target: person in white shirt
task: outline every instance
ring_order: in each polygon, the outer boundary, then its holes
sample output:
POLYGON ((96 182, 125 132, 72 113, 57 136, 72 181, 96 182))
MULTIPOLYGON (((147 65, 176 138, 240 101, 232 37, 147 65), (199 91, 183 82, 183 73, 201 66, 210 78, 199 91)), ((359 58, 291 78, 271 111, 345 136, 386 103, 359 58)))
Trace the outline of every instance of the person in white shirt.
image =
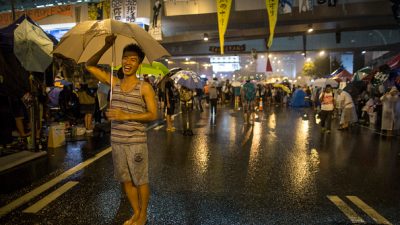
POLYGON ((334 108, 334 95, 332 91, 332 87, 330 85, 326 85, 324 91, 320 94, 319 99, 321 103, 321 107, 320 116, 321 122, 322 132, 330 133, 332 116, 334 108))
POLYGON ((357 121, 357 115, 355 110, 355 106, 351 95, 347 92, 340 89, 338 91, 339 95, 338 97, 339 107, 341 110, 340 128, 337 130, 347 130, 349 127, 350 123, 358 122, 357 121))

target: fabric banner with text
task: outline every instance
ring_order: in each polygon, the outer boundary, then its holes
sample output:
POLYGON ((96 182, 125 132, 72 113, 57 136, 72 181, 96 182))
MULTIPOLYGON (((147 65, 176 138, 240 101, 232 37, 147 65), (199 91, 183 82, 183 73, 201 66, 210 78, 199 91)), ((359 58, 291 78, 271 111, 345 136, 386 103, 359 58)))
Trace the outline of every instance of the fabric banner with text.
POLYGON ((266 0, 266 4, 268 15, 269 20, 269 24, 270 32, 268 41, 267 46, 269 48, 271 47, 273 40, 276 23, 277 22, 278 10, 279 0, 266 0))
POLYGON ((107 1, 101 1, 103 2, 95 3, 88 3, 88 16, 90 20, 101 20, 110 18, 110 3, 107 1))
POLYGON ((224 54, 224 37, 227 27, 229 19, 230 12, 232 0, 217 0, 217 5, 218 25, 219 32, 220 46, 220 53, 223 54, 224 54))
MULTIPOLYGON (((60 15, 72 17, 73 13, 73 6, 71 5, 61 5, 63 6, 59 6, 44 8, 39 8, 23 11, 16 11, 16 18, 18 18, 24 14, 28 15, 32 20, 37 21, 53 15, 60 15)), ((8 13, 1 13, 0 16, 0 26, 10 25, 13 21, 11 12, 6 12, 8 13)))

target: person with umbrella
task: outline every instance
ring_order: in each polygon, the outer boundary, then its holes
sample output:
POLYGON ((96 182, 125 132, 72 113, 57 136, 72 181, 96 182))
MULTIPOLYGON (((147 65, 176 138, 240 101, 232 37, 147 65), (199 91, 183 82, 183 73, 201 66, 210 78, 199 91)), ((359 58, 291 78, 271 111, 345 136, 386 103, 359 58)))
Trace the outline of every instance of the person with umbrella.
POLYGON ((157 105, 155 99, 155 94, 151 85, 146 82, 140 81, 136 76, 136 72, 145 57, 143 50, 137 44, 129 44, 124 48, 122 56, 122 65, 121 70, 124 76, 120 80, 96 66, 102 56, 115 42, 116 36, 112 34, 106 37, 104 46, 86 62, 86 69, 100 81, 105 83, 112 84, 111 107, 107 110, 106 115, 111 122, 111 142, 115 176, 123 185, 126 194, 133 209, 134 215, 123 224, 125 225, 138 224, 142 225, 146 223, 147 219, 147 210, 150 193, 148 175, 148 154, 147 137, 145 129, 146 127, 145 123, 157 119, 157 105))

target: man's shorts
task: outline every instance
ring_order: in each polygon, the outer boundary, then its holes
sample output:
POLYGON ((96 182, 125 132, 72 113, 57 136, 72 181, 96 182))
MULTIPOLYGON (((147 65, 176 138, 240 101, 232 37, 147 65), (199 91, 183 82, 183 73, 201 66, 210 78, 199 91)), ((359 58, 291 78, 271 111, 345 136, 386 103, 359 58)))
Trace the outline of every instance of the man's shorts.
POLYGON ((112 146, 112 152, 114 168, 114 175, 117 180, 121 182, 133 182, 134 185, 137 186, 149 183, 148 176, 148 152, 147 143, 134 144, 128 145, 117 144, 113 143, 112 146))
POLYGON ((253 101, 249 101, 245 100, 244 99, 243 104, 244 113, 248 113, 251 112, 249 113, 255 112, 255 103, 254 99, 253 101))

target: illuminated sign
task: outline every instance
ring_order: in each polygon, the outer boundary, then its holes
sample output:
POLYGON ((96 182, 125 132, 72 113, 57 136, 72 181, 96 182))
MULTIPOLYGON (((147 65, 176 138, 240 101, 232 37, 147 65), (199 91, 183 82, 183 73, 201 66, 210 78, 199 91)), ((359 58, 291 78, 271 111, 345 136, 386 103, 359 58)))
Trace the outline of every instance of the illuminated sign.
POLYGON ((213 70, 214 73, 225 72, 233 72, 240 69, 240 64, 238 63, 211 63, 213 70))
POLYGON ((223 63, 225 62, 232 63, 236 62, 237 63, 241 62, 239 60, 239 56, 231 56, 227 57, 211 57, 210 60, 211 63, 223 63))
MULTIPOLYGON (((230 52, 242 52, 246 50, 246 45, 244 44, 242 45, 225 45, 224 47, 224 51, 225 53, 230 52)), ((209 49, 210 52, 220 53, 220 47, 218 46, 210 46, 209 49)))

